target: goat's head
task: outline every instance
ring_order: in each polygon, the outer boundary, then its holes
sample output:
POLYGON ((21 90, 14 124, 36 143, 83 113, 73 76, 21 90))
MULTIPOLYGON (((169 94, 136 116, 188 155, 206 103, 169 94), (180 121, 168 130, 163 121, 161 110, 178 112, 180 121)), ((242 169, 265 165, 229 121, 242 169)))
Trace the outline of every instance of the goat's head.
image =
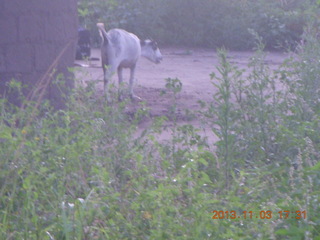
POLYGON ((142 56, 146 57, 146 58, 155 63, 160 63, 162 59, 162 55, 160 51, 156 42, 148 39, 148 40, 141 41, 141 44, 142 56))

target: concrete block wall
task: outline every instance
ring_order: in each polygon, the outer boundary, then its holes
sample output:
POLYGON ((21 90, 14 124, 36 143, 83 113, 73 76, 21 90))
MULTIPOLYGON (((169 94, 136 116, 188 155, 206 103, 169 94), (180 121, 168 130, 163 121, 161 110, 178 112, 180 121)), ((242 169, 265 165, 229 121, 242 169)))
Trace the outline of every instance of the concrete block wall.
MULTIPOLYGON (((31 86, 25 91, 28 92, 39 81, 61 52, 67 45, 68 47, 56 67, 57 73, 63 73, 66 77, 66 86, 73 87, 73 81, 67 70, 68 67, 73 66, 77 39, 78 20, 77 13, 77 0, 0 0, 0 97, 4 95, 6 90, 6 83, 13 78, 21 82, 25 85, 31 86)), ((57 106, 61 104, 61 97, 58 89, 52 83, 48 91, 46 97, 56 102, 57 106)), ((16 101, 15 96, 10 96, 10 100, 16 101)))

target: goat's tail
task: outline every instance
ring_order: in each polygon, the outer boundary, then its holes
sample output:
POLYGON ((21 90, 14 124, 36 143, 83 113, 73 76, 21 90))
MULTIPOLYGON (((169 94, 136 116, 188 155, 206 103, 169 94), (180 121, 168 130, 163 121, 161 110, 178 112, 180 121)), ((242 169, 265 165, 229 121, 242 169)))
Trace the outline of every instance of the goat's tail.
POLYGON ((107 33, 104 26, 104 23, 97 23, 97 26, 99 30, 100 35, 104 43, 107 43, 108 42, 107 33))

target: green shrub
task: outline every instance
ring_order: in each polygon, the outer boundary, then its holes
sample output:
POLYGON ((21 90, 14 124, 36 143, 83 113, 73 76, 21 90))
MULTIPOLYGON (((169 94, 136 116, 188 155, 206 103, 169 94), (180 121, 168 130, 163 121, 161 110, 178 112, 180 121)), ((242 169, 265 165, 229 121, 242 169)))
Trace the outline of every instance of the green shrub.
POLYGON ((100 41, 96 25, 99 20, 106 24, 106 28, 110 29, 115 27, 124 28, 135 33, 142 38, 153 38, 162 44, 190 46, 215 47, 224 47, 230 49, 251 49, 254 45, 254 41, 247 29, 252 29, 262 37, 268 49, 286 48, 294 48, 301 39, 301 35, 307 20, 307 16, 316 10, 316 4, 312 1, 299 0, 287 1, 248 0, 244 1, 230 0, 226 1, 220 0, 204 0, 200 1, 192 0, 137 0, 133 1, 115 0, 104 1, 100 0, 91 1, 85 0, 81 0, 79 3, 80 24, 90 29, 92 33, 93 43, 98 45, 100 41))

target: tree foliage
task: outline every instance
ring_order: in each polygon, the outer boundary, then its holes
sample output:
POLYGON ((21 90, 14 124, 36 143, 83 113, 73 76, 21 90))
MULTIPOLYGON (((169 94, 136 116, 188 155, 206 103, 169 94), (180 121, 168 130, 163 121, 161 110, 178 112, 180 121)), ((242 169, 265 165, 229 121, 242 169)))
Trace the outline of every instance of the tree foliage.
POLYGON ((317 5, 313 0, 293 0, 273 0, 269 1, 265 0, 200 0, 134 0, 130 1, 124 0, 89 0, 80 0, 79 5, 80 22, 92 31, 94 42, 98 43, 97 31, 95 26, 96 22, 101 21, 106 24, 107 29, 115 27, 124 28, 135 33, 141 37, 151 37, 164 44, 213 47, 226 47, 232 49, 251 49, 254 45, 254 41, 248 30, 251 29, 258 33, 263 39, 268 48, 289 47, 293 47, 300 39, 306 19, 306 13, 317 5))

